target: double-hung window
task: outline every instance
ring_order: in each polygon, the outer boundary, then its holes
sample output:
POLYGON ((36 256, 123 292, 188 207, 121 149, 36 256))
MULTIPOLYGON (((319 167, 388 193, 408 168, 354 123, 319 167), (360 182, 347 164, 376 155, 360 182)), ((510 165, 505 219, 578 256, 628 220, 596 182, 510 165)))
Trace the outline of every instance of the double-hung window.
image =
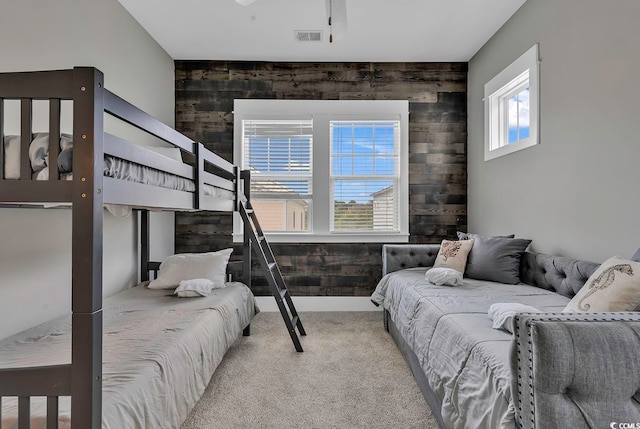
MULTIPOLYGON (((408 101, 354 101, 298 100, 235 100, 234 121, 235 162, 243 168, 251 171, 251 201, 262 227, 269 239, 275 242, 407 242, 408 236, 408 101)), ((236 217, 233 236, 238 241, 242 233, 241 221, 236 217)))
POLYGON ((312 119, 291 119, 277 120, 245 120, 243 126, 242 149, 242 165, 249 169, 252 177, 251 188, 252 205, 264 231, 274 232, 308 231, 310 208, 312 197, 312 150, 313 144, 312 119))
POLYGON ((538 67, 538 44, 534 46, 488 82, 485 86, 485 161, 492 159, 538 144, 538 98, 539 90, 538 67))

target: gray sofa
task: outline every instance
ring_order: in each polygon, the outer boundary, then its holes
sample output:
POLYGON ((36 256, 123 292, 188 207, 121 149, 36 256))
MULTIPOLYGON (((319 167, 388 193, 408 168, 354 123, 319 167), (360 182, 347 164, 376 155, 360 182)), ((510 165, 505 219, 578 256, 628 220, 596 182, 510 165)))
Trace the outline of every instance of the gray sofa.
POLYGON ((608 428, 613 423, 640 423, 640 315, 636 313, 600 313, 582 314, 560 313, 570 299, 584 284, 599 264, 566 258, 525 252, 520 261, 520 284, 512 285, 468 279, 460 287, 434 286, 424 281, 424 267, 433 266, 440 245, 384 245, 383 250, 383 278, 372 296, 372 302, 384 305, 385 326, 397 343, 440 426, 444 428, 608 428), (487 313, 490 304, 498 302, 518 302, 530 305, 545 312, 518 315, 515 319, 514 334, 493 329, 487 313))

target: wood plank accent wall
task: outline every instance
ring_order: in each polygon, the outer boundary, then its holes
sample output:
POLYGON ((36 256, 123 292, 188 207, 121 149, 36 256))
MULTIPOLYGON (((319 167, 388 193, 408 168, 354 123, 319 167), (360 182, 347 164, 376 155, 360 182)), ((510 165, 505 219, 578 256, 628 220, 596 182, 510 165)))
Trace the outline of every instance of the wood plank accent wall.
MULTIPOLYGON (((410 243, 438 243, 444 238, 454 238, 458 229, 467 231, 467 178, 466 163, 467 121, 466 115, 467 63, 284 63, 205 61, 176 61, 176 128, 228 160, 233 161, 233 99, 240 98, 349 100, 407 99, 410 103, 409 129, 410 243)), ((372 292, 381 276, 381 244, 276 244, 272 246, 292 295, 323 296, 367 296, 372 292)), ((232 246, 232 214, 192 213, 177 213, 176 218, 176 252, 204 252, 232 246)), ((268 288, 256 265, 253 289, 256 295, 269 295, 268 288)), ((241 245, 235 245, 235 257, 240 257, 241 245)))

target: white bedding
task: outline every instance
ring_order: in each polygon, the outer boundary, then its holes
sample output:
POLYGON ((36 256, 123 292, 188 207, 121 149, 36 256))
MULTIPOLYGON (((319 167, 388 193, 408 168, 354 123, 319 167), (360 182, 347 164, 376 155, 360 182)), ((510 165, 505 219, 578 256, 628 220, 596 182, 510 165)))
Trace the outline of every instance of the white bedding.
MULTIPOLYGON (((103 429, 141 428, 178 428, 200 397, 225 353, 258 311, 250 288, 240 283, 233 282, 213 291, 208 297, 185 299, 174 297, 171 290, 150 290, 140 285, 104 300, 103 357, 103 429)), ((70 317, 63 317, 0 341, 0 368, 63 364, 70 363, 70 317)), ((10 422, 17 413, 17 400, 4 398, 2 410, 3 429, 14 429, 10 422)), ((32 400, 32 429, 43 429, 44 401, 32 400)), ((70 402, 68 398, 60 398, 60 429, 69 421, 70 402)))

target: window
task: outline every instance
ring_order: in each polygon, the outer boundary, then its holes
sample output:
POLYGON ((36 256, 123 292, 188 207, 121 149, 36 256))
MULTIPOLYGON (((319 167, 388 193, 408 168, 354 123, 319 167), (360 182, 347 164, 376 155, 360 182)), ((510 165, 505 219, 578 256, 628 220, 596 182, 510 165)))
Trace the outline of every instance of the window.
MULTIPOLYGON (((408 101, 374 101, 276 100, 234 100, 234 133, 236 162, 243 168, 251 170, 251 199, 262 227, 270 240, 277 242, 408 242, 408 101)), ((242 235, 242 223, 236 218, 234 228, 234 239, 239 240, 242 235)))
POLYGON ((380 231, 399 232, 397 198, 399 173, 397 144, 399 131, 399 121, 370 122, 330 121, 331 158, 331 184, 333 208, 331 215, 331 232, 380 231))
POLYGON ((251 193, 254 209, 264 231, 274 232, 307 231, 308 222, 303 222, 309 213, 309 209, 312 199, 312 181, 311 158, 313 143, 313 120, 247 120, 243 121, 242 156, 242 167, 251 171, 251 193), (301 221, 296 224, 295 220, 298 215, 301 221))
POLYGON ((538 45, 536 44, 510 65, 501 72, 485 85, 485 161, 492 159, 538 144, 538 98, 539 90, 538 67, 538 45))

